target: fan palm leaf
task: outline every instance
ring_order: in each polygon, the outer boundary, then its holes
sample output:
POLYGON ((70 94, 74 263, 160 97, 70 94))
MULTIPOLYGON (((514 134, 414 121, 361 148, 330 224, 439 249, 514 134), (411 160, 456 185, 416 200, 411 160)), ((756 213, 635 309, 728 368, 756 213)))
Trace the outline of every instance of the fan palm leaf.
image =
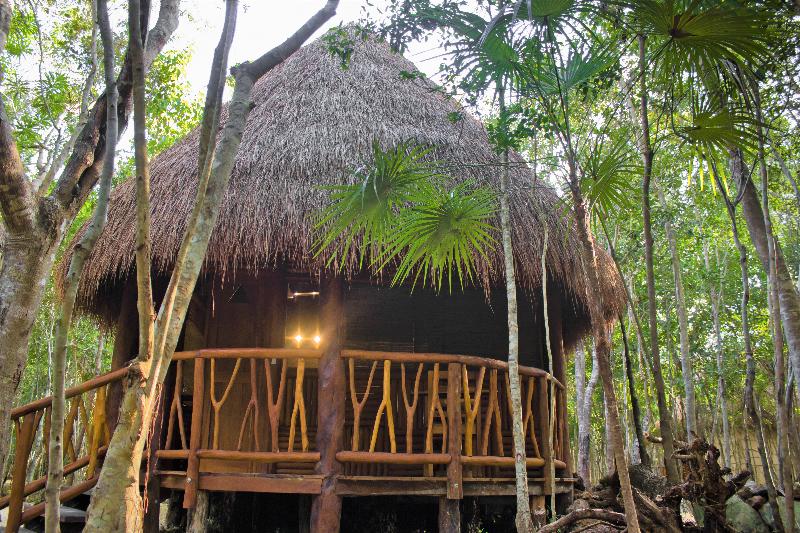
POLYGON ((391 262, 398 261, 393 283, 399 284, 413 277, 413 285, 430 283, 440 290, 445 278, 449 290, 453 289, 454 274, 461 287, 474 278, 476 257, 486 257, 497 241, 491 236, 494 229, 490 222, 497 210, 496 194, 489 188, 476 186, 471 182, 463 182, 450 189, 442 183, 431 183, 415 192, 413 207, 403 210, 387 240, 387 245, 381 260, 381 269, 391 262))
POLYGON ((764 11, 753 7, 720 3, 712 6, 698 0, 687 2, 679 0, 637 0, 632 3, 634 17, 641 32, 660 41, 657 63, 663 75, 670 76, 683 72, 712 72, 720 62, 726 60, 741 60, 755 65, 769 56, 768 37, 769 17, 764 11))
POLYGON ((352 253, 359 238, 365 245, 360 248, 359 261, 362 265, 367 252, 374 257, 379 256, 384 245, 387 233, 397 212, 411 199, 415 189, 430 180, 436 174, 431 165, 423 160, 431 151, 405 143, 386 151, 382 150, 378 144, 373 144, 373 162, 356 170, 354 174, 355 182, 351 184, 337 185, 322 188, 329 191, 331 202, 320 214, 314 226, 316 236, 313 246, 315 257, 341 239, 341 245, 336 247, 339 253, 330 254, 329 264, 352 253))

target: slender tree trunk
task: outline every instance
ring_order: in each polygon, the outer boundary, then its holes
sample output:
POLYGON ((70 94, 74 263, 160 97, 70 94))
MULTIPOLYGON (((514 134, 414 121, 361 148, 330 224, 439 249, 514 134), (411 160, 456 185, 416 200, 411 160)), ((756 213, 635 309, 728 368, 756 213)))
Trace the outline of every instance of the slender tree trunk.
MULTIPOLYGON (((522 417, 519 369, 519 333, 517 313, 517 289, 514 263, 509 202, 509 184, 508 149, 502 153, 500 205, 500 218, 507 300, 507 318, 509 339, 508 364, 509 384, 512 409, 512 428, 514 447, 516 490, 516 527, 518 532, 523 533, 533 532, 533 527, 530 506, 522 417)), ((505 106, 502 90, 499 97, 501 106, 505 106)), ((546 278, 541 282, 546 285, 546 278)))
MULTIPOLYGON (((595 389, 600 376, 596 349, 592 348, 592 369, 588 382, 582 385, 583 391, 576 406, 578 410, 578 474, 583 479, 586 486, 590 486, 591 480, 590 458, 591 448, 591 414, 595 389)), ((582 342, 576 350, 576 370, 577 368, 577 359, 579 351, 584 366, 582 382, 585 382, 585 348, 582 342)))
POLYGON ((649 133, 648 102, 645 71, 646 66, 645 47, 645 37, 639 34, 639 55, 641 102, 640 116, 642 132, 640 146, 644 166, 642 193, 643 201, 644 238, 649 317, 650 352, 652 357, 653 375, 656 387, 659 419, 667 478, 671 484, 677 484, 680 479, 676 463, 674 459, 674 442, 672 416, 668 406, 660 358, 658 335, 657 308, 653 259, 653 243, 650 207, 650 186, 652 171, 653 156, 649 133))
MULTIPOLYGON (((727 407, 724 356, 724 346, 721 331, 721 322, 720 315, 723 304, 723 286, 720 281, 718 290, 715 283, 712 279, 709 283, 709 293, 712 318, 714 326, 716 355, 717 389, 717 400, 720 405, 723 433, 723 454, 724 466, 731 468, 731 444, 730 423, 727 407)), ((703 246, 705 267, 708 275, 712 274, 708 244, 705 240, 703 246)), ((721 279, 724 275, 725 267, 716 261, 717 268, 722 268, 721 279)))
MULTIPOLYGON (((800 297, 786 263, 780 243, 773 235, 775 271, 775 285, 778 292, 780 313, 794 375, 800 375, 800 297)), ((742 205, 742 211, 751 240, 765 272, 769 271, 770 257, 770 250, 762 205, 752 181, 740 150, 730 150, 733 167, 732 172, 733 179, 737 185, 742 205)))
MULTIPOLYGON (((741 304, 741 324, 746 364, 746 376, 744 396, 745 411, 752 422, 756 436, 758 451, 761 459, 769 501, 773 509, 778 509, 776 492, 769 466, 769 459, 767 455, 761 423, 761 418, 755 404, 753 387, 756 373, 749 324, 749 313, 748 309, 749 297, 749 280, 747 256, 746 249, 740 240, 736 218, 735 206, 727 197, 713 161, 711 165, 713 175, 724 199, 729 216, 735 245, 738 251, 741 274, 742 291, 741 304)), ((780 512, 774 513, 776 525, 779 532, 784 532, 780 512)))
POLYGON ((761 180, 764 223, 768 249, 767 275, 768 281, 768 305, 772 331, 774 354, 774 386, 777 415, 777 452, 779 472, 786 500, 786 531, 790 533, 794 531, 794 502, 792 469, 788 438, 789 426, 789 416, 785 393, 785 368, 783 352, 783 334, 780 317, 777 284, 777 271, 775 257, 775 239, 770 214, 768 176, 762 126, 763 120, 758 82, 752 82, 758 135, 758 148, 759 170, 761 180))
MULTIPOLYGON (((167 293, 175 296, 164 301, 159 311, 155 335, 157 349, 149 360, 138 359, 134 362, 120 412, 119 423, 112 439, 90 509, 85 533, 94 533, 124 530, 126 520, 125 511, 119 504, 127 494, 138 490, 138 471, 146 436, 146 430, 152 419, 158 391, 165 378, 204 258, 210 237, 218 216, 220 205, 228 184, 247 118, 252 108, 251 95, 253 86, 259 78, 289 57, 318 29, 335 14, 338 0, 330 0, 286 41, 254 61, 244 63, 233 69, 235 87, 228 109, 228 117, 215 151, 209 179, 201 204, 195 207, 199 212, 190 218, 195 224, 186 230, 193 237, 184 239, 185 249, 179 250, 178 257, 183 260, 175 265, 167 293)), ((233 32, 237 0, 228 0, 222 39, 228 43, 233 32)), ((227 54, 226 50, 219 75, 224 75, 227 54)), ((216 79, 212 75, 211 85, 216 86, 216 79)), ((203 168, 201 160, 197 168, 203 168)))
POLYGON ((45 532, 60 532, 60 488, 63 481, 63 438, 66 401, 65 390, 66 364, 70 330, 79 281, 84 266, 107 220, 108 205, 114 170, 114 162, 118 132, 117 93, 114 72, 114 46, 105 0, 98 0, 92 4, 94 26, 92 39, 96 40, 98 25, 102 34, 106 89, 107 120, 104 162, 98 193, 98 197, 91 224, 75 248, 64 283, 64 293, 59 321, 57 326, 53 359, 53 383, 50 434, 42 438, 49 438, 47 478, 45 493, 45 532))
MULTIPOLYGON (((676 299, 676 310, 678 319, 679 331, 680 357, 685 396, 686 415, 685 419, 687 433, 690 441, 693 435, 702 436, 702 432, 698 433, 697 418, 696 396, 694 384, 694 373, 689 344, 689 326, 684 288, 681 270, 681 265, 676 236, 668 215, 664 222, 665 230, 670 252, 676 299)), ((663 191, 656 180, 651 180, 662 208, 666 211, 667 207, 666 199, 663 191)))
POLYGON ((623 343, 624 353, 624 363, 629 392, 631 400, 632 417, 635 430, 636 445, 640 462, 645 466, 651 466, 651 460, 645 446, 645 438, 641 420, 641 411, 635 385, 635 381, 630 354, 628 338, 622 316, 619 319, 623 343))
MULTIPOLYGON (((548 302, 547 281, 547 265, 546 260, 548 245, 548 229, 546 225, 544 229, 543 248, 541 259, 542 291, 543 312, 545 331, 545 343, 548 360, 548 371, 551 376, 555 376, 553 360, 554 356, 551 345, 548 302)), ((555 457, 554 448, 554 443, 556 428, 556 395, 555 386, 553 381, 549 381, 549 393, 551 400, 549 414, 548 448, 550 457, 555 457)), ((556 503, 555 478, 555 462, 550 460, 549 471, 551 503, 551 508, 555 515, 556 503)), ((524 433, 520 436, 524 447, 524 433)))
POLYGON ((574 161, 570 160, 570 187, 573 203, 573 213, 581 247, 581 262, 584 275, 588 277, 588 289, 587 293, 590 318, 596 345, 597 356, 605 397, 608 404, 608 413, 614 457, 620 482, 620 489, 623 499, 627 524, 629 533, 639 533, 640 529, 630 479, 622 434, 610 360, 610 347, 606 333, 606 323, 604 318, 603 299, 596 264, 595 246, 591 235, 587 208, 582 195, 574 161))

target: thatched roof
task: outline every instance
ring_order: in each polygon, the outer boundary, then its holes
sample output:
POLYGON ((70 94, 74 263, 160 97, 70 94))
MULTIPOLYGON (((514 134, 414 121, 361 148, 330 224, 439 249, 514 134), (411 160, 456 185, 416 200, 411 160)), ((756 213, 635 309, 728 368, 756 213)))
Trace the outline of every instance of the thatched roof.
MULTIPOLYGON (((344 69, 319 40, 303 48, 255 84, 253 99, 255 106, 249 118, 206 259, 205 272, 230 277, 239 269, 261 269, 283 264, 294 270, 319 273, 326 258, 315 259, 310 255, 312 214, 326 203, 327 193, 318 186, 346 182, 356 167, 371 159, 373 140, 385 148, 409 141, 434 147, 433 157, 450 164, 454 179, 472 179, 497 186, 500 166, 481 123, 465 113, 462 120, 452 121, 452 113, 465 111, 427 80, 402 78, 401 72, 415 72, 415 65, 380 42, 358 40, 348 68, 344 69)), ((512 154, 512 215, 516 266, 520 285, 533 290, 539 289, 543 226, 549 226, 548 270, 552 280, 562 287, 575 319, 586 321, 585 288, 571 216, 552 189, 537 181, 519 155, 512 154)), ((196 185, 198 130, 193 132, 152 161, 152 229, 154 272, 167 274, 173 262, 194 200, 196 185)), ((135 193, 133 179, 120 184, 113 193, 108 222, 82 275, 78 307, 91 314, 112 318, 120 290, 134 270, 135 193)), ((624 301, 623 287, 606 253, 599 251, 608 317, 614 317, 624 301)), ((486 288, 502 284, 502 256, 499 248, 480 264, 480 281, 486 288)), ((357 266, 355 260, 344 268, 351 275, 357 266)))

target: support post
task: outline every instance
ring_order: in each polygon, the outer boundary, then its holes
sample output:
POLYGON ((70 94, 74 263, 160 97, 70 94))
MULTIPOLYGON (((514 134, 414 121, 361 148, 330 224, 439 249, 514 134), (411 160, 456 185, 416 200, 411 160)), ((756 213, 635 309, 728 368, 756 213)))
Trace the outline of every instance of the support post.
POLYGON ((7 520, 5 531, 12 533, 16 533, 21 525, 22 508, 25 496, 24 491, 26 480, 28 460, 36 431, 38 419, 36 411, 25 415, 18 427, 9 503, 7 520))
POLYGON ((205 367, 205 359, 197 357, 194 361, 194 382, 193 387, 190 447, 187 465, 187 471, 183 505, 184 509, 190 509, 195 507, 199 485, 199 459, 197 452, 201 445, 203 417, 203 411, 205 367))
POLYGON ((439 499, 438 524, 440 533, 461 533, 461 528, 460 500, 455 499, 451 499, 442 495, 439 499))
MULTIPOLYGON (((551 347, 553 354, 553 368, 554 376, 561 384, 566 385, 566 357, 563 340, 562 308, 561 291, 555 290, 548 290, 548 303, 551 347)), ((561 455, 560 459, 566 463, 566 476, 571 477, 574 472, 569 438, 567 430, 567 412, 566 391, 557 389, 555 401, 557 401, 556 408, 557 415, 556 426, 557 435, 561 446, 561 455)))
POLYGON ((321 291, 322 303, 321 309, 322 341, 325 347, 319 363, 318 376, 318 422, 316 438, 320 459, 316 466, 316 473, 323 476, 320 494, 314 497, 311 510, 311 531, 315 533, 336 533, 340 530, 341 498, 335 491, 336 480, 341 469, 341 465, 336 459, 336 453, 342 449, 346 393, 344 368, 340 353, 344 330, 343 287, 341 278, 337 276, 329 279, 321 291))
POLYGON ((448 363, 447 400, 448 434, 448 445, 447 449, 451 459, 447 469, 448 484, 447 489, 447 499, 459 500, 463 498, 461 451, 462 439, 461 396, 462 365, 458 363, 448 363))
MULTIPOLYGON (((138 318, 136 284, 135 277, 127 282, 123 290, 120 312, 117 318, 111 364, 111 371, 124 367, 136 354, 136 345, 138 338, 138 318)), ((123 393, 123 380, 119 380, 109 385, 106 401, 106 414, 110 433, 113 434, 117 421, 123 393)))

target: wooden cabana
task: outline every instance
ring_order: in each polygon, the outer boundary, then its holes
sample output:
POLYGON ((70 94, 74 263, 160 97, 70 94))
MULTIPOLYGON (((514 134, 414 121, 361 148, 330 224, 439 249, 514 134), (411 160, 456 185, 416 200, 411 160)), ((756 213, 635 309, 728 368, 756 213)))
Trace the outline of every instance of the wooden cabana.
MULTIPOLYGON (((411 141, 433 148, 432 156, 446 163, 452 178, 497 186, 500 165, 481 124, 427 80, 402 74, 416 71, 413 64, 377 40, 356 38, 347 69, 319 40, 300 50, 255 85, 254 105, 164 393, 150 451, 148 491, 155 499, 180 490, 184 507, 194 507, 199 490, 311 495, 310 524, 313 531, 338 531, 342 498, 376 495, 407 495, 440 498, 443 524, 464 497, 505 497, 513 506, 514 476, 507 370, 506 308, 501 249, 478 259, 478 274, 472 285, 449 292, 396 286, 360 267, 356 255, 326 268, 328 257, 310 255, 313 219, 328 197, 319 186, 352 180, 352 170, 371 161, 373 142, 385 148, 411 141)), ((539 505, 552 486, 558 494, 570 494, 573 482, 567 423, 565 377, 566 354, 589 330, 585 281, 570 213, 552 189, 536 178, 520 155, 511 154, 511 199, 515 263, 518 279, 523 400, 531 494, 539 505), (548 227, 547 279, 541 279, 542 227, 548 227), (551 403, 555 413, 553 450, 548 447, 551 403), (545 320, 550 330, 553 375, 545 342, 545 320), (542 283, 548 283, 547 318, 543 314, 542 283), (555 464, 556 480, 549 480, 549 464, 555 464)), ((79 290, 79 309, 116 329, 113 376, 79 392, 108 389, 108 424, 112 429, 120 370, 135 353, 137 329, 134 263, 134 182, 122 183, 113 194, 108 223, 88 263, 79 290)), ((153 271, 156 296, 165 287, 196 192, 197 130, 152 161, 153 271)), ((606 253, 597 249, 607 319, 612 321, 624 304, 624 290, 606 253)), ((99 464, 105 436, 98 430, 91 463, 99 464)), ((35 411, 18 412, 22 419, 35 411)))

